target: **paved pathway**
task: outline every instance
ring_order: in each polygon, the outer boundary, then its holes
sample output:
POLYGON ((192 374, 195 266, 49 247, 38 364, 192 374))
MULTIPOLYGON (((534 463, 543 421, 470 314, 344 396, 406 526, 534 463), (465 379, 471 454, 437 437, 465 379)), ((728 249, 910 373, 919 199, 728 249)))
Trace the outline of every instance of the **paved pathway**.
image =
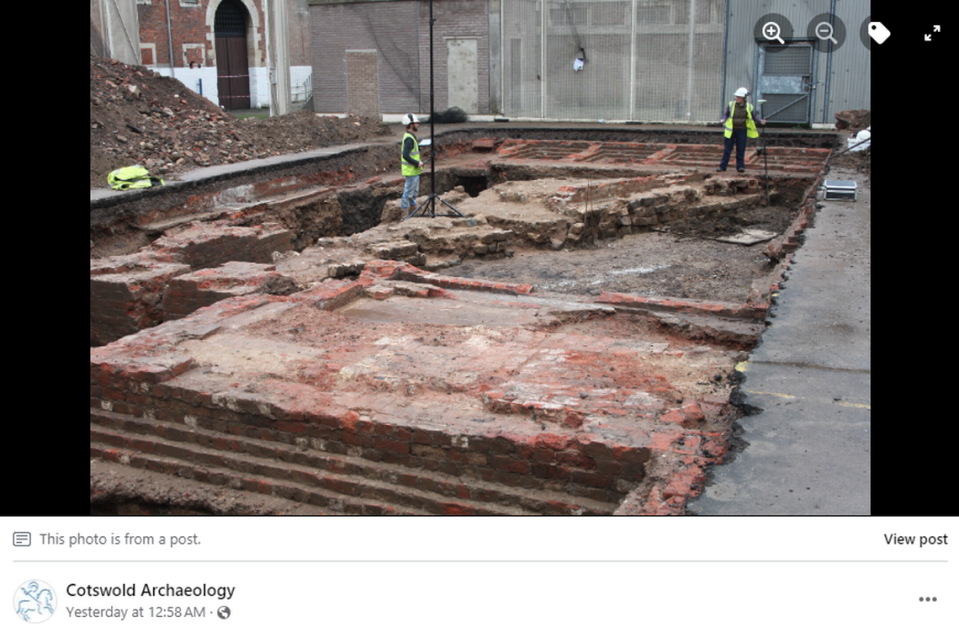
POLYGON ((702 496, 688 504, 687 512, 702 515, 768 514, 773 515, 865 515, 870 513, 870 325, 870 193, 861 174, 834 168, 826 178, 859 181, 858 201, 824 201, 803 246, 797 251, 761 342, 741 368, 746 377, 743 387, 746 403, 762 410, 739 421, 744 430, 741 435, 747 446, 729 463, 714 468, 702 496))

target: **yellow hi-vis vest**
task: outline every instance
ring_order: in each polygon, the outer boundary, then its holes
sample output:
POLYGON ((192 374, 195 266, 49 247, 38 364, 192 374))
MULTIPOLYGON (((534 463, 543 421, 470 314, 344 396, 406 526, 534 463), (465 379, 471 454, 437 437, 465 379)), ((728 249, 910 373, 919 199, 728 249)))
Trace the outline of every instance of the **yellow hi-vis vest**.
POLYGON ((162 178, 150 175, 147 169, 142 166, 137 165, 120 168, 113 171, 108 174, 108 183, 113 190, 122 190, 146 188, 156 185, 163 185, 165 184, 162 178))
MULTIPOLYGON (((746 105, 746 118, 747 138, 754 138, 759 137, 759 134, 752 116, 753 108, 751 104, 747 102, 746 105)), ((726 119, 724 137, 729 138, 732 136, 733 124, 733 114, 735 110, 736 103, 735 100, 729 103, 730 116, 726 119)))
POLYGON ((403 153, 403 149, 407 136, 413 139, 413 148, 410 154, 411 158, 417 161, 420 161, 418 140, 411 133, 406 132, 401 143, 401 172, 404 177, 420 175, 423 168, 411 165, 402 157, 403 153))

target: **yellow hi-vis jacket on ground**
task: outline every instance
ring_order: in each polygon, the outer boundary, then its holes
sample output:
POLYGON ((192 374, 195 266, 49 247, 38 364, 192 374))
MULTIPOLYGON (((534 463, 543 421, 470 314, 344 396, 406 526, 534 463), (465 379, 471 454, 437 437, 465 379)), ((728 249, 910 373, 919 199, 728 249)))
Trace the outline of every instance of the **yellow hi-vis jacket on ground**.
POLYGON ((412 139, 413 143, 413 148, 410 153, 410 157, 417 161, 421 161, 418 142, 415 136, 408 132, 406 132, 401 143, 401 172, 404 177, 420 175, 423 168, 411 165, 403 157, 403 150, 408 137, 412 139))
POLYGON ((145 188, 153 186, 158 184, 163 185, 165 184, 162 178, 150 175, 147 169, 142 166, 137 165, 117 169, 108 174, 108 184, 115 190, 124 190, 145 188))
MULTIPOLYGON (((753 116, 753 106, 747 102, 746 105, 746 125, 748 138, 757 138, 759 135, 753 116)), ((724 137, 729 138, 732 136, 733 124, 733 116, 736 104, 735 100, 729 103, 729 115, 726 119, 724 137)))

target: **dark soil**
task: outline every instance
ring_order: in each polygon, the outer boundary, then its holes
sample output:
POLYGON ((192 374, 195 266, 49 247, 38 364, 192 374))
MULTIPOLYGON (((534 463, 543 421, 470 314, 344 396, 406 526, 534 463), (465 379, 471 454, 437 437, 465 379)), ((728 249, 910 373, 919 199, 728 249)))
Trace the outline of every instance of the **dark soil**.
POLYGON ((776 204, 768 206, 761 206, 743 209, 732 215, 727 215, 717 218, 690 220, 670 224, 664 230, 677 235, 689 237, 712 238, 736 235, 748 228, 759 229, 779 234, 785 231, 798 213, 797 207, 786 207, 776 204))
POLYGON ((836 157, 830 161, 830 167, 836 167, 853 169, 862 173, 869 177, 871 170, 871 147, 861 151, 847 152, 836 157))
POLYGON ((751 292, 768 289, 774 265, 762 254, 764 245, 745 246, 673 234, 652 232, 628 236, 622 239, 603 242, 595 246, 559 251, 517 250, 513 257, 494 261, 469 260, 458 266, 443 270, 444 274, 463 277, 534 285, 537 291, 577 295, 597 296, 605 291, 624 293, 646 297, 667 295, 676 297, 729 302, 744 302, 751 292))
MULTIPOLYGON (((853 169, 866 175, 868 186, 871 172, 871 147, 857 151, 849 151, 836 155, 830 162, 830 166, 853 169)), ((847 110, 836 113, 836 128, 847 132, 849 137, 855 136, 858 132, 871 126, 871 110, 847 110)), ((840 152, 846 148, 842 147, 836 152, 840 152)))
POLYGON ((852 134, 871 126, 871 110, 845 110, 835 113, 837 130, 844 130, 848 131, 852 134))
POLYGON ((113 169, 140 164, 153 174, 168 178, 195 168, 300 152, 327 146, 361 142, 392 133, 390 127, 377 120, 353 116, 344 118, 317 115, 305 110, 265 119, 250 118, 241 120, 192 91, 177 79, 162 76, 143 66, 130 65, 91 54, 90 81, 91 108, 90 176, 91 188, 107 187, 107 176, 113 169))

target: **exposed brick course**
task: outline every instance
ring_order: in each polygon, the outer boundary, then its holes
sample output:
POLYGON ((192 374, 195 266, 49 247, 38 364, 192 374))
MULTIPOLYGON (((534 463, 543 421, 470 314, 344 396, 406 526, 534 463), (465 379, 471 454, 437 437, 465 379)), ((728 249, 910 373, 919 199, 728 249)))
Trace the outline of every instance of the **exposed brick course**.
MULTIPOLYGON (((684 349, 576 332, 575 320, 637 312, 761 324, 768 312, 768 293, 758 291, 742 304, 604 293, 582 315, 563 319, 564 329, 517 325, 474 331, 468 341, 443 338, 457 327, 413 322, 401 333, 384 332, 379 324, 344 323, 340 310, 356 303, 414 297, 453 308, 475 305, 465 294, 499 294, 481 305, 523 315, 550 315, 531 286, 453 277, 421 269, 427 254, 494 255, 520 238, 538 246, 562 247, 713 212, 734 211, 762 198, 756 176, 712 177, 688 170, 624 177, 594 185, 566 185, 545 202, 557 217, 534 226, 502 220, 453 219, 436 229, 403 230, 396 240, 366 246, 362 260, 330 266, 331 279, 289 295, 271 264, 274 253, 291 251, 291 231, 277 225, 233 226, 262 220, 268 210, 286 211, 334 197, 333 187, 272 203, 257 192, 251 204, 231 208, 220 221, 170 231, 138 255, 91 262, 91 342, 100 343, 130 335, 91 351, 92 456, 221 486, 300 501, 342 513, 614 513, 679 514, 703 486, 703 468, 725 456, 728 436, 728 397, 678 391, 667 374, 654 374, 663 364, 686 368, 684 349), (265 370, 218 358, 246 352, 271 356, 265 370), (105 326, 118 320, 110 338, 93 324, 105 326)), ((511 154, 534 160, 545 154, 567 161, 706 162, 718 147, 609 145, 585 142, 512 144, 491 155, 502 175, 511 154)), ((807 202, 801 219, 766 251, 783 268, 816 208, 807 202)), ((822 155, 815 151, 792 162, 784 154, 777 167, 802 171, 786 183, 803 189, 822 155)), ((346 169, 308 181, 287 179, 273 187, 287 193, 312 183, 356 183, 346 169)), ((366 183, 380 194, 397 193, 397 177, 373 178, 366 183)), ((330 222, 347 219, 338 201, 323 204, 330 222)), ((469 173, 488 173, 491 161, 485 161, 469 173)), ((527 202, 505 190, 508 202, 527 202)))
POLYGON ((234 296, 255 293, 290 294, 297 290, 293 280, 277 273, 274 265, 230 261, 216 268, 207 269, 180 276, 171 281, 163 296, 163 308, 164 320, 171 320, 184 317, 197 309, 234 296))
POLYGON ((158 259, 183 262, 196 269, 208 268, 220 265, 229 261, 246 261, 258 263, 270 263, 274 252, 285 252, 290 250, 290 233, 277 225, 262 225, 255 227, 232 227, 210 224, 198 224, 189 229, 174 235, 165 235, 152 243, 151 247, 158 259))
MULTIPOLYGON (((224 329, 254 324, 258 311, 278 307, 274 314, 317 303, 298 295, 296 299, 258 295, 229 299, 91 353, 91 405, 94 417, 94 455, 168 472, 185 473, 205 481, 220 481, 224 475, 209 468, 237 471, 240 488, 281 496, 316 489, 361 501, 373 497, 427 512, 457 511, 479 513, 559 512, 590 511, 609 514, 626 493, 643 481, 652 443, 647 434, 623 423, 610 411, 599 423, 593 417, 580 427, 557 426, 543 431, 545 424, 481 410, 444 412, 435 406, 414 404, 405 407, 377 402, 363 393, 336 393, 290 380, 261 379, 235 389, 235 378, 192 367, 192 361, 177 345, 185 339, 223 337, 224 329), (383 483, 386 476, 392 485, 409 487, 414 493, 400 493, 383 483), (372 487, 353 476, 357 473, 378 483, 372 487), (475 500, 496 504, 480 507, 475 500), (327 474, 315 475, 321 466, 327 474)), ((363 511, 365 506, 355 502, 343 511, 363 511)), ((333 502, 317 495, 311 502, 333 502)))
POLYGON ((247 276, 247 289, 237 288, 241 280, 227 278, 228 274, 250 272, 251 266, 232 266, 209 274, 209 285, 189 287, 188 279, 178 283, 173 295, 166 294, 174 280, 194 269, 208 268, 235 261, 267 263, 272 260, 273 253, 290 251, 291 233, 277 225, 262 225, 251 228, 202 223, 177 235, 163 236, 138 254, 91 261, 91 345, 102 345, 138 331, 187 314, 194 308, 207 305, 236 293, 261 291, 290 293, 292 282, 277 275, 257 277, 247 276))
POLYGON ((91 308, 91 343, 95 345, 104 344, 160 323, 163 319, 162 298, 169 284, 175 277, 189 272, 189 266, 182 263, 157 261, 147 256, 132 255, 91 261, 91 284, 90 288, 91 308))

